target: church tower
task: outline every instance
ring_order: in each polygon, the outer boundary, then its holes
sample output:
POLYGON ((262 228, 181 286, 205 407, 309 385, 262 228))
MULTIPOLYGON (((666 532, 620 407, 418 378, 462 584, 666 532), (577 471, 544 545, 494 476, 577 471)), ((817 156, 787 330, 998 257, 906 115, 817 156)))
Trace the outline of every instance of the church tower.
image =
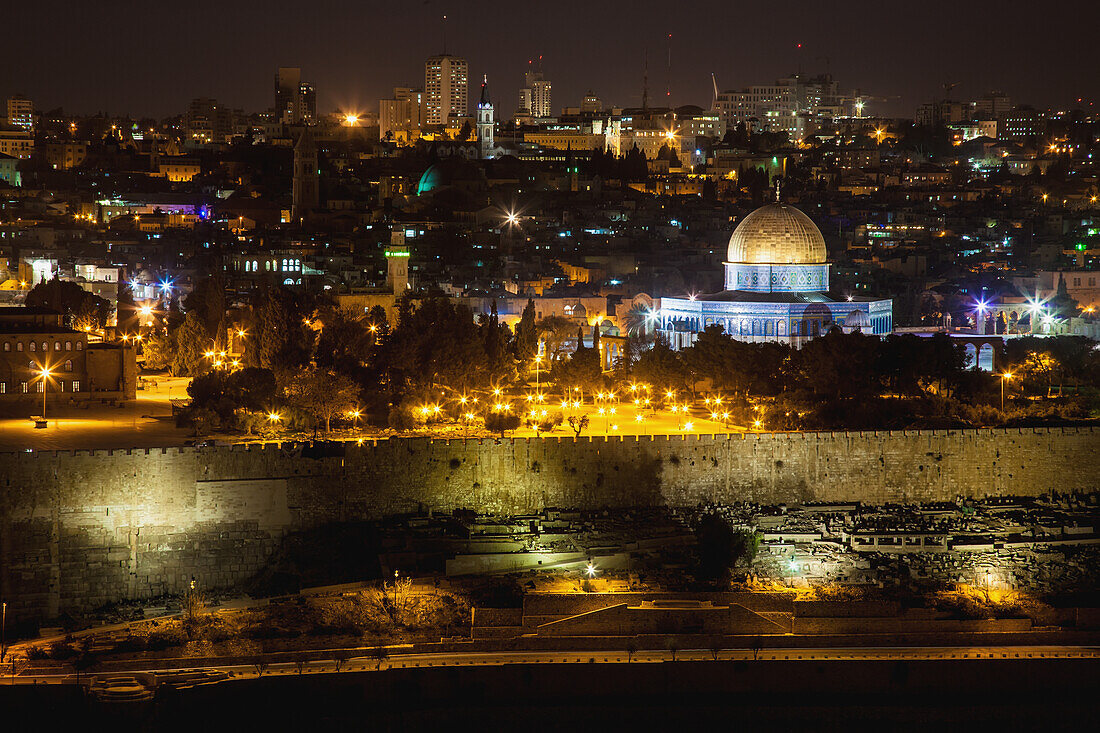
POLYGON ((481 88, 481 95, 477 110, 477 136, 480 144, 481 158, 490 158, 494 147, 494 110, 487 89, 487 76, 484 76, 481 88))
POLYGON ((294 148, 293 163, 292 208, 291 218, 294 223, 299 223, 309 216, 310 212, 319 207, 319 176, 318 149, 308 126, 306 125, 294 148))

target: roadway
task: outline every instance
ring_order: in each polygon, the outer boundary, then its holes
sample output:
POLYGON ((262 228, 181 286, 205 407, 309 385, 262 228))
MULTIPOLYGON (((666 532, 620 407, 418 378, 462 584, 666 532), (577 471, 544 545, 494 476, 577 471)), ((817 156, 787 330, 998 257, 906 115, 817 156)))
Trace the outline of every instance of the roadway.
MULTIPOLYGON (((263 676, 375 671, 398 669, 468 666, 494 666, 544 664, 639 664, 690 661, 822 662, 827 661, 972 661, 1046 659, 1100 659, 1100 647, 1082 646, 984 646, 980 647, 878 647, 753 649, 720 650, 698 649, 668 650, 639 650, 632 655, 622 649, 595 651, 517 651, 402 653, 399 647, 386 647, 386 655, 380 659, 372 649, 325 650, 344 658, 265 663, 261 660, 245 664, 203 665, 202 659, 165 659, 154 665, 148 660, 136 660, 125 668, 82 674, 85 679, 106 679, 146 674, 161 674, 197 670, 228 673, 231 679, 253 679, 263 676)), ((32 662, 13 678, 4 679, 5 684, 63 684, 76 682, 76 674, 37 668, 32 662)))

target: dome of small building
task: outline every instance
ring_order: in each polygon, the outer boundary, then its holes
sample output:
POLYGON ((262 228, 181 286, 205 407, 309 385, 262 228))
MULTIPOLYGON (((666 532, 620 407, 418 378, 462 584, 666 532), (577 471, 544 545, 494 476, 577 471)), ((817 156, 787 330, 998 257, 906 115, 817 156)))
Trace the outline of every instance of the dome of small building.
POLYGON ((731 263, 760 264, 822 264, 826 262, 827 256, 825 241, 819 229, 808 216, 795 207, 774 202, 752 212, 739 223, 730 237, 726 260, 731 263))
POLYGON ((857 328, 870 330, 872 325, 868 313, 859 309, 851 311, 845 318, 843 325, 845 329, 851 330, 857 328))

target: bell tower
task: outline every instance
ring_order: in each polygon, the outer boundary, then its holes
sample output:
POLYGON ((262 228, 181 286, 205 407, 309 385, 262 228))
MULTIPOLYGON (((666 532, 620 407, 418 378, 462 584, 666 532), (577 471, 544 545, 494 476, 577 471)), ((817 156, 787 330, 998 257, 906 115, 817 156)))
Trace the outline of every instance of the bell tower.
POLYGON ((476 126, 482 159, 491 157, 494 144, 494 109, 490 100, 487 85, 487 76, 484 76, 481 88, 481 94, 477 109, 477 119, 476 126))

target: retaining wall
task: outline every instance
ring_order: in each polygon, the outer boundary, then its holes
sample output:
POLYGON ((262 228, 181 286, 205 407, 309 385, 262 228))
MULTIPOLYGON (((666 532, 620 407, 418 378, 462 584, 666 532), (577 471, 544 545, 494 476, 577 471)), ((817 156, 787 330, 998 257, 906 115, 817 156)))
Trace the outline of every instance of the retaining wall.
POLYGON ((548 507, 584 509, 752 501, 766 504, 857 501, 868 503, 950 501, 959 496, 1037 495, 1051 491, 1091 491, 1100 486, 1100 431, 1089 428, 1019 430, 839 432, 561 439, 461 440, 398 439, 309 447, 268 445, 0 454, 0 589, 15 616, 52 616, 117 600, 183 591, 193 576, 205 589, 244 582, 263 566, 286 532, 342 521, 377 518, 403 512, 465 508, 496 514, 526 514, 548 507))

